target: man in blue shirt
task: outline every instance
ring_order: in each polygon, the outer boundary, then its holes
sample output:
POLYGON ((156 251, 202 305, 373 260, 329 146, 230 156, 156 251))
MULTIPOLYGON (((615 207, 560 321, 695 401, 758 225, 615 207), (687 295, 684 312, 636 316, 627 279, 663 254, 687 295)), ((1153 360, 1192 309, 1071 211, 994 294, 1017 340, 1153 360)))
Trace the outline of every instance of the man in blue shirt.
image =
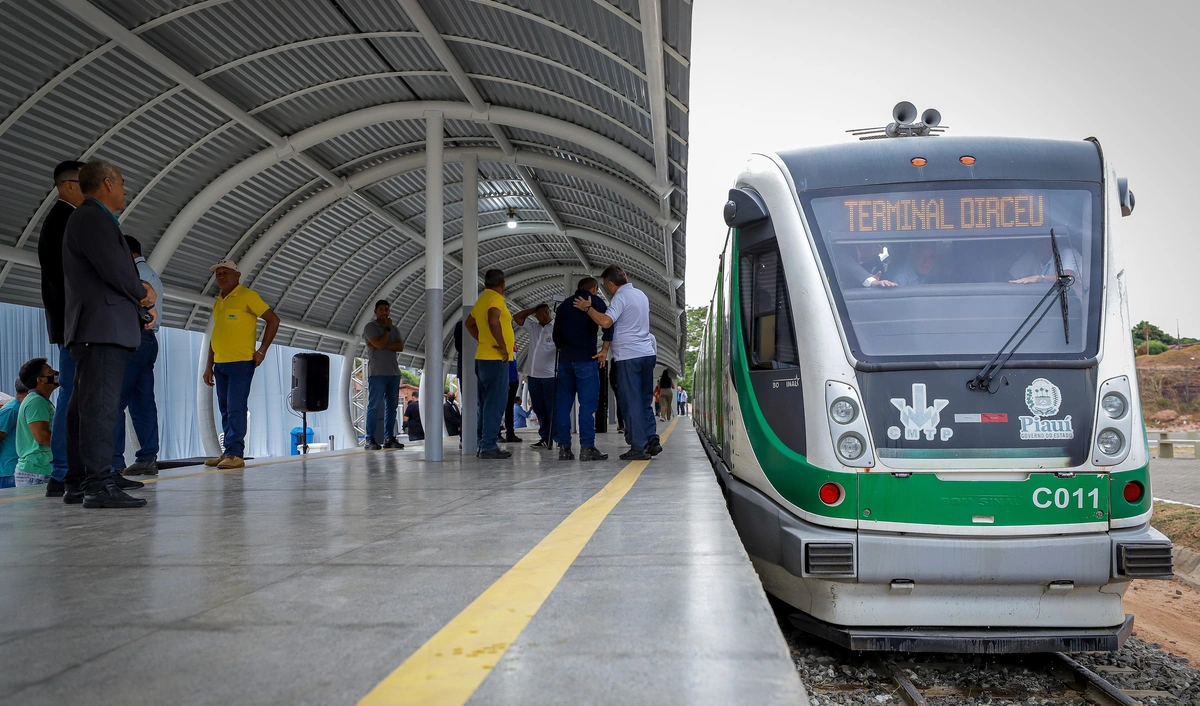
POLYGON ((657 343, 650 331, 650 311, 648 299, 645 294, 631 285, 623 268, 614 264, 605 269, 601 276, 611 300, 606 313, 585 298, 576 296, 573 300, 574 308, 584 312, 599 326, 613 329, 612 353, 620 363, 618 367, 618 388, 626 423, 626 428, 631 437, 631 450, 620 456, 621 460, 647 460, 661 452, 662 448, 656 429, 656 423, 653 409, 654 371, 656 365, 657 343))
POLYGON ((603 314, 607 309, 605 304, 598 296, 598 284, 595 278, 585 277, 578 284, 577 291, 559 305, 553 336, 559 351, 557 406, 554 421, 554 438, 559 447, 559 460, 575 459, 571 446, 571 409, 578 395, 578 423, 581 448, 580 461, 606 460, 609 456, 595 448, 595 417, 600 393, 599 368, 606 364, 613 332, 605 329, 601 351, 597 352, 597 334, 601 326, 586 313, 584 307, 603 314), (584 302, 583 307, 576 307, 575 301, 584 302))
POLYGON ((16 397, 10 400, 0 408, 0 489, 15 487, 15 481, 14 476, 18 458, 16 447, 16 429, 19 410, 20 405, 28 393, 28 388, 18 379, 15 385, 16 397))
MULTIPOLYGON (((120 409, 114 431, 113 468, 127 476, 158 474, 157 456, 159 449, 159 428, 154 386, 154 369, 159 351, 157 335, 162 318, 162 297, 153 305, 158 317, 151 329, 141 331, 141 342, 137 350, 127 356, 120 398, 120 409), (128 408, 140 447, 136 455, 136 462, 126 468, 124 456, 126 434, 125 409, 128 408)), ((126 235, 125 240, 130 249, 140 279, 160 294, 163 290, 161 280, 142 255, 142 246, 136 238, 126 235)))

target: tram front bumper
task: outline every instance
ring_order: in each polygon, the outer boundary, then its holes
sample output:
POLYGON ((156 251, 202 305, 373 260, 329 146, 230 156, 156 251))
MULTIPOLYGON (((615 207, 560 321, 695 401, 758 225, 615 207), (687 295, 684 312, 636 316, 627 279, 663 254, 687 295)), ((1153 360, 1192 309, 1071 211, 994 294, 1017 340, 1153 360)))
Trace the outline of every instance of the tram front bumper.
POLYGON ((1013 653, 1104 651, 1116 651, 1132 633, 1135 616, 1126 614, 1122 624, 1104 628, 1015 628, 849 627, 830 624, 803 613, 794 613, 788 618, 797 628, 853 650, 955 653, 986 653, 990 654, 1013 653))

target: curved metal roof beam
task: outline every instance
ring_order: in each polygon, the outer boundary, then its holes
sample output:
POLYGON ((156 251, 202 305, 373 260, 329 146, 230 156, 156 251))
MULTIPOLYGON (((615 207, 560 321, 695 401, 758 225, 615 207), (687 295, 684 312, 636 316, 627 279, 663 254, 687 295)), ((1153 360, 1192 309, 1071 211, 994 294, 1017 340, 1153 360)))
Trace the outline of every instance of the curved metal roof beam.
MULTIPOLYGON (((318 192, 286 213, 258 238, 239 262, 240 269, 249 276, 267 252, 291 230, 314 214, 345 196, 342 190, 327 188, 318 192)), ((534 153, 519 151, 511 158, 519 164, 567 174, 591 182, 616 193, 650 214, 655 212, 656 202, 645 194, 611 176, 568 161, 534 153)), ((405 155, 352 174, 345 181, 350 188, 361 189, 383 180, 425 167, 424 151, 405 155)), ((466 154, 477 154, 481 161, 503 162, 510 160, 497 148, 452 148, 444 151, 445 162, 459 161, 466 154)), ((163 246, 160 240, 151 257, 158 255, 163 246)))
MULTIPOLYGON (((159 241, 151 255, 151 266, 160 272, 166 272, 166 266, 185 236, 207 211, 235 188, 273 165, 296 156, 302 151, 334 137, 382 122, 423 119, 426 111, 441 111, 446 119, 502 124, 541 133, 569 141, 608 157, 630 171, 648 186, 654 183, 654 167, 639 156, 614 141, 572 123, 547 116, 514 109, 493 106, 485 113, 475 113, 468 103, 450 102, 412 101, 380 105, 345 114, 301 131, 287 138, 287 149, 268 148, 242 161, 213 180, 179 212, 159 241)), ((352 189, 347 182, 343 190, 349 193, 352 189)))
MULTIPOLYGON (((418 255, 400 267, 382 284, 376 289, 374 295, 368 298, 356 321, 354 332, 360 333, 370 314, 369 306, 378 299, 386 298, 405 281, 424 269, 424 255, 418 255)), ((569 229, 568 237, 575 237, 600 243, 630 257, 641 261, 647 254, 643 251, 607 235, 584 229, 569 229)), ((539 234, 553 231, 545 226, 539 226, 535 224, 518 224, 517 228, 510 229, 503 225, 479 230, 479 240, 482 241, 507 235, 539 234)), ((446 253, 454 252, 462 249, 462 235, 445 240, 444 248, 446 253)), ((656 269, 663 266, 655 260, 653 265, 656 269)), ((560 274, 564 268, 569 266, 559 266, 560 274)), ((665 278, 665 266, 661 273, 665 278)))

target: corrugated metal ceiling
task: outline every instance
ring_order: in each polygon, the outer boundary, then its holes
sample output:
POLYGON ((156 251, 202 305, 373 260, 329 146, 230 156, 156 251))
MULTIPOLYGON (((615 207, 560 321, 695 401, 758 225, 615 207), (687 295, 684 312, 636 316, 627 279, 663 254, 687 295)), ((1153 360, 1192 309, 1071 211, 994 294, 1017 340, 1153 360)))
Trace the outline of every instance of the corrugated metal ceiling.
MULTIPOLYGON (((511 158, 480 161, 480 229, 502 225, 512 208, 523 231, 481 242, 480 268, 499 266, 520 274, 546 267, 578 272, 582 265, 553 220, 583 231, 577 243, 596 271, 615 261, 664 302, 676 287, 664 278, 664 212, 644 206, 660 198, 633 162, 655 167, 651 101, 666 102, 670 218, 686 224, 687 118, 691 6, 689 0, 660 0, 665 87, 647 85, 639 0, 420 0, 420 4, 476 90, 487 103, 559 120, 606 138, 624 149, 597 150, 529 123, 500 129, 517 150, 562 160, 563 169, 518 167, 511 158), (542 203, 527 182, 533 179, 547 197, 542 203)), ((216 179, 270 145, 258 134, 120 44, 52 0, 0 1, 0 41, 6 48, 0 77, 0 182, 0 245, 23 251, 0 259, 0 300, 36 305, 36 269, 27 264, 51 198, 50 173, 59 160, 95 155, 115 162, 127 177, 130 205, 123 222, 151 251, 186 206, 216 179)), ((284 138, 368 107, 424 101, 469 102, 459 86, 397 1, 360 0, 91 0, 92 5, 284 138)), ((337 351, 342 341, 318 331, 353 332, 360 314, 400 268, 420 260, 422 248, 353 198, 338 200, 297 221, 252 267, 253 284, 294 327, 286 334, 299 344, 337 351)), ((176 293, 165 310, 168 325, 200 329, 209 317, 196 298, 213 295, 208 265, 221 256, 243 257, 274 223, 330 186, 296 159, 285 159, 245 179, 216 199, 190 227, 161 274, 176 293)), ((424 121, 401 118, 332 133, 305 150, 307 155, 344 178, 424 149, 424 121)), ((424 165, 361 187, 359 192, 417 233, 425 230, 424 165)), ((411 335, 423 336, 423 275, 419 268, 386 295, 403 305, 411 335)), ((446 119, 446 146, 495 150, 499 144, 482 120, 446 119)), ((463 196, 461 163, 445 166, 444 238, 460 237, 463 196)), ((457 310, 462 273, 447 265, 445 319, 457 310)), ((674 278, 683 279, 686 235, 682 225, 672 233, 674 278)), ((561 279, 550 276, 521 292, 531 301, 561 287, 561 279)), ((655 303, 657 317, 679 324, 678 309, 655 303)), ((680 338, 659 345, 680 352, 680 338)))

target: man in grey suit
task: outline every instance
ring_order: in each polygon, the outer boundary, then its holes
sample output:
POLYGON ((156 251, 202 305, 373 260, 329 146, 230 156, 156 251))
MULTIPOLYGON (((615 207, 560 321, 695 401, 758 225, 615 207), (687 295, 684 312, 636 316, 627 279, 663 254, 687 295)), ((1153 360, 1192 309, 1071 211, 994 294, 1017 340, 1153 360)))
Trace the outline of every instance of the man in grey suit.
POLYGON ((68 462, 64 503, 82 503, 85 508, 128 508, 146 506, 146 500, 128 495, 122 488, 138 488, 144 484, 125 479, 112 470, 113 430, 118 415, 127 354, 139 348, 142 328, 151 329, 158 317, 154 307, 158 293, 141 281, 115 214, 125 208, 125 192, 122 174, 110 163, 96 159, 79 169, 80 188, 86 200, 69 217, 63 243, 64 280, 66 292, 64 338, 76 367, 75 387, 67 412, 68 462), (87 423, 81 423, 81 410, 87 410, 87 423))

